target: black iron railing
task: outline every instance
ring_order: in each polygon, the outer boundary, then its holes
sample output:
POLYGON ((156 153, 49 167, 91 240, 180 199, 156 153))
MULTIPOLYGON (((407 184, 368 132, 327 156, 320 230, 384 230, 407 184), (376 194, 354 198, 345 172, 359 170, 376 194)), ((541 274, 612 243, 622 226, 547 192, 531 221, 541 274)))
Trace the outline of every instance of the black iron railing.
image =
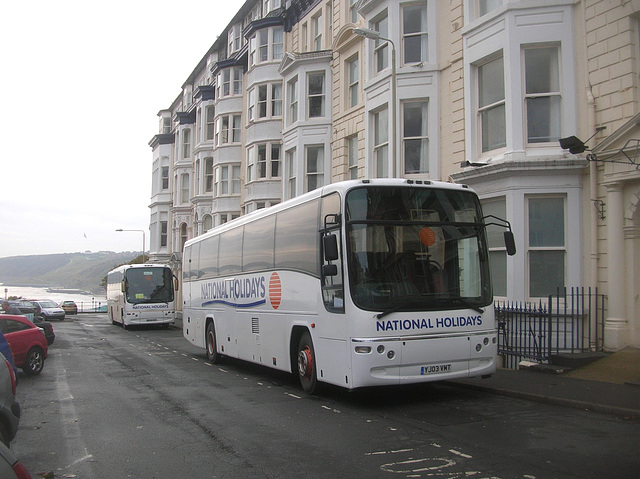
POLYGON ((604 330, 605 296, 590 288, 564 288, 549 296, 546 303, 542 300, 536 303, 508 302, 496 302, 495 309, 499 327, 499 354, 503 356, 505 367, 516 369, 521 361, 526 360, 542 363, 549 363, 553 355, 581 353, 592 351, 601 351, 604 343, 604 330))

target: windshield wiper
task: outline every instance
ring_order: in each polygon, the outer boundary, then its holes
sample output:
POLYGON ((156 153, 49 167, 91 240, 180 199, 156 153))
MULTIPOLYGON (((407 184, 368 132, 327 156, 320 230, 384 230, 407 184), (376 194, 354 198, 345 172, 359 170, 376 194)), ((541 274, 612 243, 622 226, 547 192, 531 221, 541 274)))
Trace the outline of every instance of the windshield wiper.
POLYGON ((380 319, 389 314, 399 311, 409 304, 406 303, 399 303, 394 306, 376 315, 376 319, 380 319))
POLYGON ((454 303, 460 304, 481 314, 483 314, 484 310, 478 306, 473 304, 470 302, 466 300, 461 297, 449 297, 451 298, 446 298, 445 301, 450 301, 454 303))

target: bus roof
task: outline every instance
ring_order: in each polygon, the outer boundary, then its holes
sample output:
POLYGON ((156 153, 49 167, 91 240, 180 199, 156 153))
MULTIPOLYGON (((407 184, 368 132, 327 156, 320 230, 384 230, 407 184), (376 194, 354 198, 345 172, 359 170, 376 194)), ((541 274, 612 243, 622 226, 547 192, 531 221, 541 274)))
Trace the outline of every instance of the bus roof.
POLYGON ((204 239, 246 224, 256 219, 267 216, 314 199, 336 192, 340 192, 345 193, 351 189, 367 185, 384 186, 399 186, 403 185, 410 186, 427 187, 437 189, 447 189, 465 191, 473 191, 469 186, 459 184, 440 181, 428 180, 422 180, 381 178, 383 179, 371 179, 351 180, 333 183, 323 186, 312 191, 295 197, 268 208, 259 209, 211 229, 205 233, 186 241, 185 248, 204 239))
POLYGON ((161 268, 170 268, 170 266, 165 264, 153 263, 144 263, 142 264, 128 264, 122 265, 111 270, 108 274, 120 271, 124 271, 129 269, 140 268, 156 267, 161 268))

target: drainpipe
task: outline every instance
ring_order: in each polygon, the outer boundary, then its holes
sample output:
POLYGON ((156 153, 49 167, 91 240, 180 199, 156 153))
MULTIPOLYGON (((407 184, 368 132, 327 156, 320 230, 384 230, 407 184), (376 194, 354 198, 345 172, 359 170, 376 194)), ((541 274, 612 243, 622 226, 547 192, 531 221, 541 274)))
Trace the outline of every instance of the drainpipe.
MULTIPOLYGON (((595 200, 597 200, 597 167, 596 162, 590 160, 589 165, 590 197, 591 208, 590 219, 590 271, 591 283, 595 289, 598 284, 598 259, 599 255, 598 248, 598 213, 595 207, 595 200)), ((589 134, 595 130, 596 117, 595 112, 595 99, 590 85, 588 85, 585 90, 587 102, 587 117, 589 134)), ((590 315, 591 319, 590 330, 592 333, 590 335, 590 347, 593 351, 597 349, 596 339, 598 335, 594 333, 597 327, 596 320, 596 315, 590 315)), ((597 306, 594 304, 589 307, 597 306)))
MULTIPOLYGON (((598 212, 594 206, 594 202, 597 198, 597 164, 593 161, 589 161, 589 167, 590 189, 590 200, 592 204, 591 212, 590 231, 591 254, 590 255, 590 273, 593 286, 597 288, 598 280, 597 274, 598 270, 598 238, 597 234, 598 228, 598 212)), ((586 87, 588 129, 589 133, 595 131, 595 100, 590 86, 586 87)))
MULTIPOLYGON (((597 189, 597 164, 593 161, 589 161, 590 203, 590 273, 591 283, 595 289, 598 284, 598 261, 599 257, 598 244, 598 221, 599 219, 594 200, 598 200, 597 189)), ((585 44, 585 57, 583 61, 585 78, 587 83, 585 90, 587 105, 587 119, 589 136, 595 131, 596 123, 595 100, 589 78, 589 71, 585 44)), ((596 330, 596 324, 595 315, 590 315, 592 318, 590 326, 591 332, 591 349, 595 351, 597 346, 595 338, 598 334, 593 334, 596 330)), ((582 12, 582 21, 586 31, 587 14, 586 11, 586 1, 581 2, 582 12)), ((597 306, 596 304, 589 305, 590 308, 597 306)))

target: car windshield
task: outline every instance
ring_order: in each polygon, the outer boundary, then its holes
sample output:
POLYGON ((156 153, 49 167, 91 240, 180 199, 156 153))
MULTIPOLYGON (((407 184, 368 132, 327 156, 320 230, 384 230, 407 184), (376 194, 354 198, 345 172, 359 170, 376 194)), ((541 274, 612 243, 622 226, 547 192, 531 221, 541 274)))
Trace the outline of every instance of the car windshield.
POLYGON ((491 293, 485 235, 479 203, 475 194, 465 191, 445 189, 371 187, 354 190, 347 197, 346 206, 348 254, 348 266, 352 298, 355 304, 362 309, 387 312, 432 309, 459 309, 465 307, 476 309, 491 303, 491 293))
POLYGON ((43 308, 55 308, 59 307, 55 302, 48 300, 44 300, 46 301, 39 301, 38 304, 43 308))

